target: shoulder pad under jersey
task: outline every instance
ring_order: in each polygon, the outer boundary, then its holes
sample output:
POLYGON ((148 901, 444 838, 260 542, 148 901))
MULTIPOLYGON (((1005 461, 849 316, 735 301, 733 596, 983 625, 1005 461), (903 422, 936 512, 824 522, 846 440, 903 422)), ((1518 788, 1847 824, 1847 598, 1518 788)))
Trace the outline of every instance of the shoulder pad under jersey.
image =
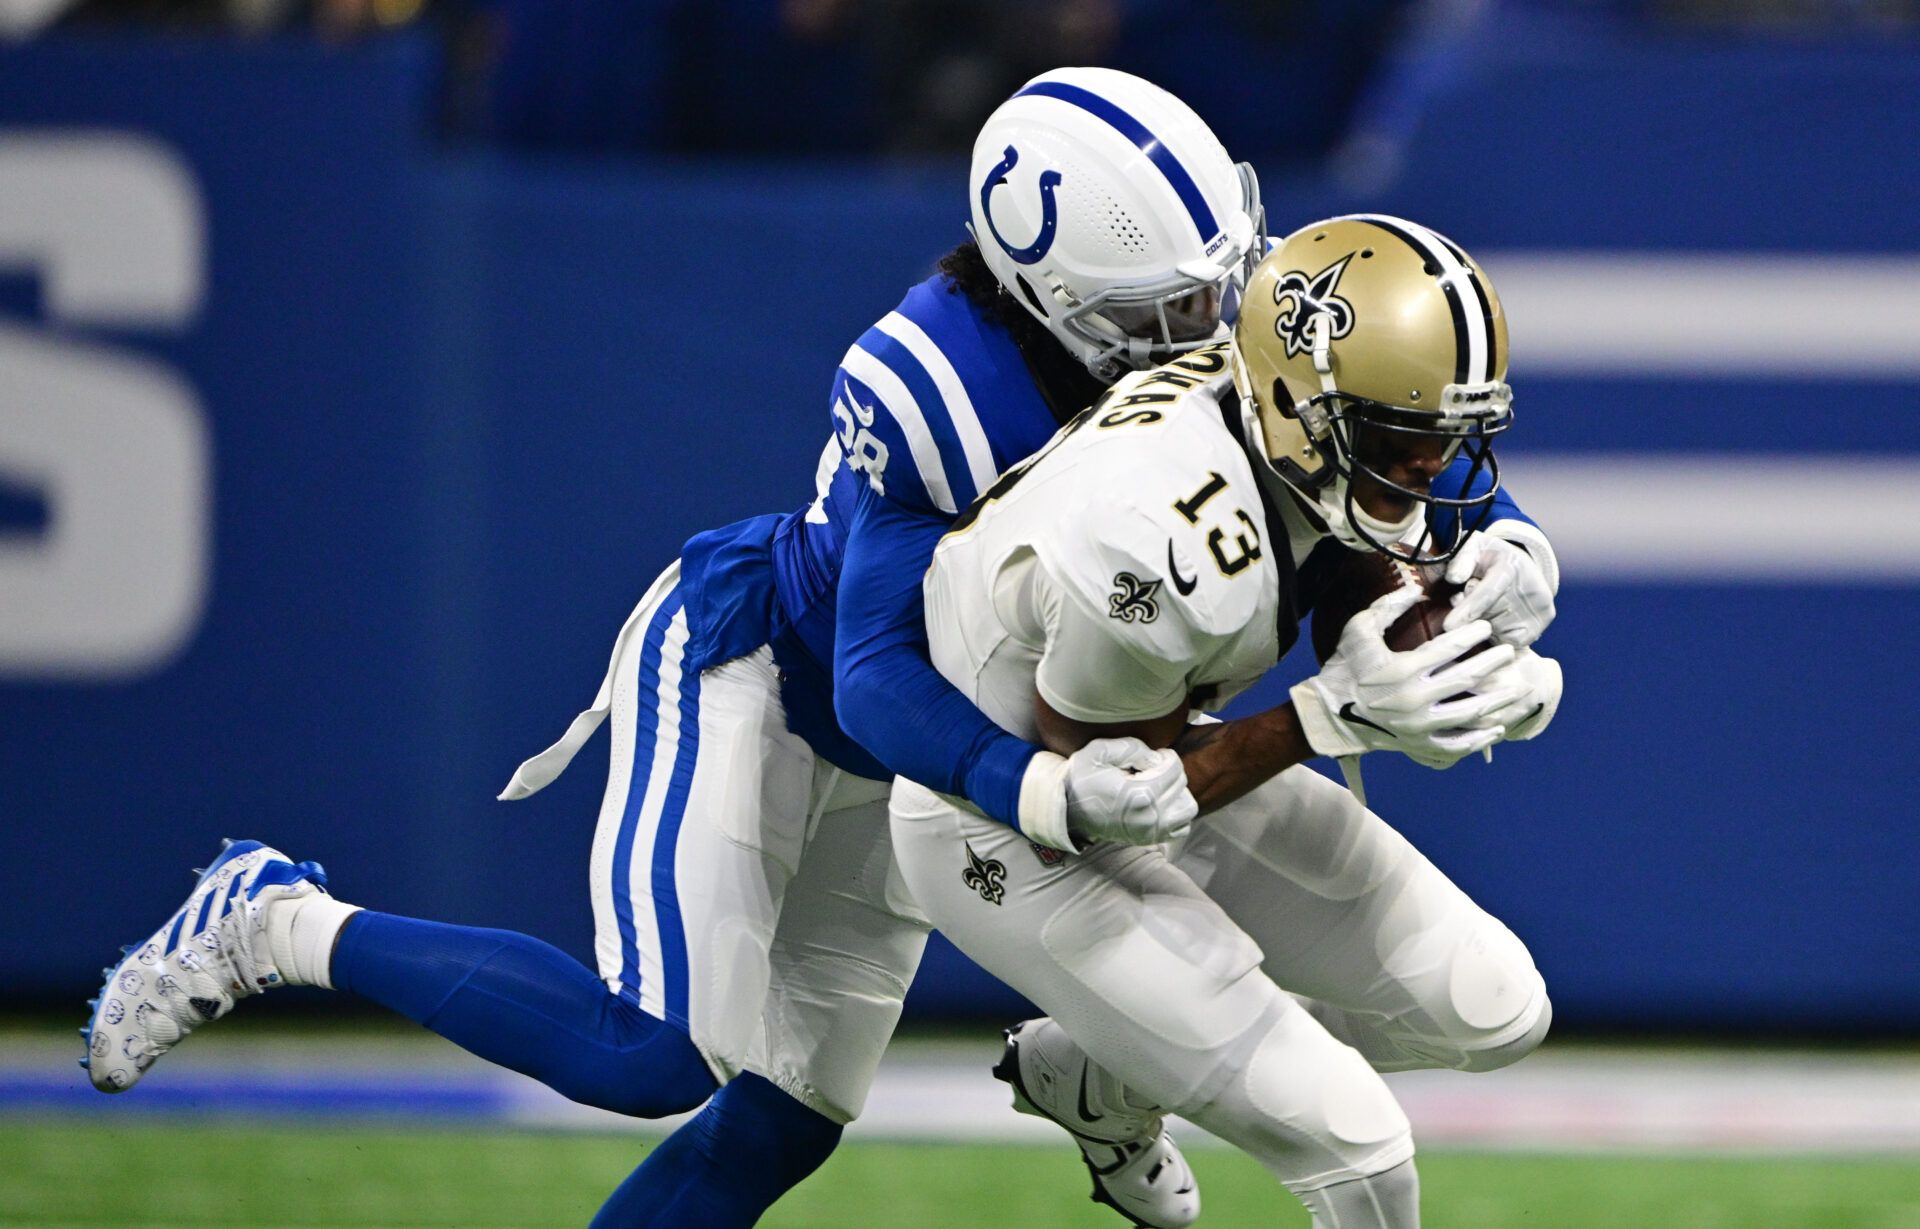
POLYGON ((1169 400, 1096 406, 1074 429, 1060 462, 1066 481, 1048 483, 1057 503, 1047 509, 1056 521, 1035 545, 1054 575, 1082 601, 1097 608, 1124 597, 1129 587, 1151 587, 1162 611, 1176 614, 1165 631, 1173 635, 1175 624, 1203 637, 1231 636, 1271 614, 1279 583, 1268 552, 1263 506, 1245 450, 1220 417, 1218 399, 1204 389, 1163 389, 1136 383, 1135 390, 1169 400))
POLYGON ((1052 424, 1024 362, 1004 332, 982 318, 972 303, 937 277, 912 289, 900 305, 864 333, 844 356, 833 387, 833 426, 849 465, 885 497, 914 508, 953 516, 989 487, 1002 466, 1025 455, 1051 435, 1052 424))

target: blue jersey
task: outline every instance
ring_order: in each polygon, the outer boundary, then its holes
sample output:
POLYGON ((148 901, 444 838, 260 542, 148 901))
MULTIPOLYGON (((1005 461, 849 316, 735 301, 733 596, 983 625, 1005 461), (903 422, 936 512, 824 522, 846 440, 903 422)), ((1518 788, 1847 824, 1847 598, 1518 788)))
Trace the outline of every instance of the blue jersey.
MULTIPOLYGON (((832 608, 849 529, 860 520, 862 503, 877 496, 898 512, 945 524, 965 509, 1004 471, 1043 446, 1059 427, 1011 336, 943 276, 938 276, 913 288, 898 306, 850 346, 833 378, 830 407, 834 438, 821 462, 816 501, 795 517, 792 549, 781 572, 782 600, 789 610, 832 608)), ((823 664, 833 661, 833 627, 810 620, 805 645, 823 664)), ((923 560, 912 568, 916 585, 925 568, 923 560)))
POLYGON ((830 440, 816 472, 817 496, 809 505, 785 516, 759 518, 694 538, 682 558, 693 666, 700 669, 771 643, 781 671, 789 725, 831 762, 859 774, 885 779, 893 768, 938 789, 968 795, 988 813, 1012 823, 1021 775, 1035 748, 997 728, 927 663, 920 586, 935 541, 1000 473, 1040 448, 1060 426, 1011 336, 942 275, 920 284, 846 352, 830 389, 830 440))

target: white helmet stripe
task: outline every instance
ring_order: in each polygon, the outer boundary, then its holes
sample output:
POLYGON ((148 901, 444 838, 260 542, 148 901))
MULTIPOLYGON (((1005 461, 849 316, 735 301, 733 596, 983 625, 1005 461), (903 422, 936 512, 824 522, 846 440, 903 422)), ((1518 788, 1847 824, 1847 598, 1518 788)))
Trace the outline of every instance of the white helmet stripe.
POLYGON ((1139 148, 1165 177, 1185 207, 1202 243, 1208 244, 1219 235, 1221 229, 1203 194, 1187 169, 1159 138, 1136 118, 1108 100, 1086 89, 1059 81, 1042 81, 1029 85, 1012 97, 1045 96, 1077 106, 1104 121, 1139 148))
POLYGON ((1445 236, 1435 232, 1430 232, 1467 269, 1479 308, 1487 323, 1487 347, 1486 380, 1491 381, 1498 370, 1497 333, 1493 326, 1492 311, 1484 280, 1477 269, 1469 263, 1462 249, 1445 236))
POLYGON ((1410 245, 1437 270, 1442 289, 1446 293, 1455 326, 1457 349, 1455 384, 1475 384, 1488 382, 1493 378, 1495 341, 1490 304, 1471 269, 1464 263, 1459 252, 1437 234, 1416 223, 1387 215, 1350 215, 1387 231, 1410 245))

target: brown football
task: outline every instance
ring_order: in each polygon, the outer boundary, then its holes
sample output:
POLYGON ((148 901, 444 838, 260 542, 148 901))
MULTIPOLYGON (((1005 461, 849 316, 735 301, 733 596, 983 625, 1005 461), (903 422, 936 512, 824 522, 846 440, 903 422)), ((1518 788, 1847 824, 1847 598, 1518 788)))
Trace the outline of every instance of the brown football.
POLYGON ((1443 622, 1460 587, 1443 579, 1443 565, 1411 565, 1394 560, 1379 552, 1348 552, 1332 573, 1316 603, 1312 617, 1311 638, 1316 659, 1324 664, 1337 648, 1342 630, 1354 615, 1402 583, 1420 584, 1428 595, 1392 625, 1385 633, 1385 643, 1396 652, 1411 649, 1441 634, 1443 622))

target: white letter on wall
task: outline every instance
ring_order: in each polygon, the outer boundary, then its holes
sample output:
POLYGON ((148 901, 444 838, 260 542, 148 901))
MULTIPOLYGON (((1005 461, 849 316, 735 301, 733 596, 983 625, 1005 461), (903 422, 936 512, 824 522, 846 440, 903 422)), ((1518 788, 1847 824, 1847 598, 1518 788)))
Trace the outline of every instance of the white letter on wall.
MULTIPOLYGON (((207 419, 193 389, 168 367, 144 355, 76 337, 70 328, 41 330, 0 322, 0 482, 40 494, 47 506, 46 532, 33 537, 0 535, 0 677, 124 681, 160 671, 189 641, 204 613, 211 564, 212 476, 207 419)), ((205 292, 205 240, 200 196, 190 172, 173 153, 145 139, 114 133, 68 133, 28 137, 0 135, 0 268, 37 273, 48 318, 59 325, 178 330, 191 323, 205 292)))

